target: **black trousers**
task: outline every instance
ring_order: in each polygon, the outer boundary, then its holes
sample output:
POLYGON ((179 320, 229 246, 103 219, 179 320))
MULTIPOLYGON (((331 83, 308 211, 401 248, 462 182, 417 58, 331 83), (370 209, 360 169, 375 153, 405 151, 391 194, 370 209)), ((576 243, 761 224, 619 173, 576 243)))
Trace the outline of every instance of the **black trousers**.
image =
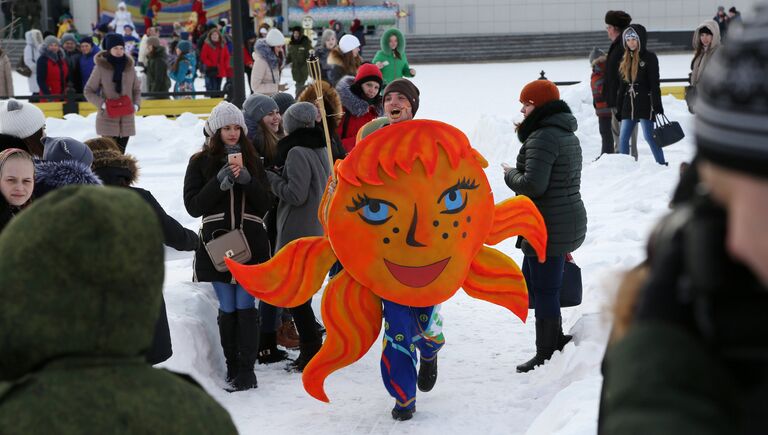
POLYGON ((116 142, 120 149, 124 155, 127 147, 127 144, 130 138, 129 136, 125 137, 110 137, 116 142))

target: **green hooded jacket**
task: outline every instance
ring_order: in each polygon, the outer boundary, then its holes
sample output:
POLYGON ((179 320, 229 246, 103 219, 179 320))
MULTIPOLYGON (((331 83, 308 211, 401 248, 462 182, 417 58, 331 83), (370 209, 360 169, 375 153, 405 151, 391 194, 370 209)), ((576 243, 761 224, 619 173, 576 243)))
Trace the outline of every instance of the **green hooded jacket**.
POLYGON ((0 331, 0 434, 159 434, 235 434, 236 430, 227 412, 198 386, 165 370, 152 368, 143 361, 143 355, 150 345, 160 305, 164 271, 163 236, 157 219, 150 207, 138 194, 127 189, 98 186, 68 186, 52 192, 18 215, 0 236, 0 331))
POLYGON ((381 68, 383 79, 382 88, 396 79, 406 77, 414 77, 412 76, 405 52, 406 46, 406 42, 402 33, 396 28, 392 28, 385 31, 380 40, 380 45, 381 49, 375 53, 372 63, 376 64, 377 62, 387 63, 387 65, 381 68), (400 57, 396 58, 392 50, 389 46, 389 40, 392 35, 396 36, 398 40, 397 50, 399 53, 400 57))

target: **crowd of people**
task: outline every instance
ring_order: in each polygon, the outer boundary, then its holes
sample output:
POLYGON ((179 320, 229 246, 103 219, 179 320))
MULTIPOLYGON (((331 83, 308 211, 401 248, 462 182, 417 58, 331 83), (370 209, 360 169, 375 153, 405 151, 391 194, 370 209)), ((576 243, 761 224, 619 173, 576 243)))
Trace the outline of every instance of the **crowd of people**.
MULTIPOLYGON (((300 350, 286 368, 300 373, 322 347, 324 330, 308 301, 286 310, 257 300, 233 279, 219 252, 221 240, 244 264, 260 264, 297 238, 324 234, 317 212, 333 167, 325 149, 330 146, 333 160, 344 159, 369 133, 387 134, 387 126, 413 120, 421 97, 405 54, 405 37, 394 28, 385 32, 370 63, 360 57, 361 41, 353 35, 324 30, 318 50, 324 76, 321 107, 316 84, 307 85, 306 61, 311 47, 301 29, 293 29, 288 45, 282 32, 268 28, 252 46, 251 93, 241 108, 225 101, 217 105, 205 122, 198 151, 189 160, 181 194, 187 213, 202 220, 199 235, 185 228, 167 214, 150 192, 136 187, 138 161, 126 151, 128 139, 136 134, 134 115, 141 105, 141 81, 134 67, 140 64, 160 89, 193 89, 198 70, 205 76, 206 87, 217 88, 231 76, 231 41, 224 30, 213 26, 195 43, 185 38, 172 42, 176 57, 169 62, 162 39, 148 31, 135 51, 128 48, 127 35, 107 31, 100 39, 46 36, 35 30, 26 33, 32 69, 41 99, 80 85, 87 101, 97 107, 96 130, 100 137, 85 141, 45 135, 45 116, 35 104, 10 99, 0 104, 0 292, 14 304, 4 304, 0 372, 0 428, 30 434, 41 427, 67 429, 85 425, 106 431, 124 416, 109 403, 133 403, 132 412, 159 406, 176 418, 132 418, 134 426, 167 431, 235 432, 230 417, 200 389, 165 372, 148 369, 173 355, 162 292, 163 244, 181 251, 194 251, 194 281, 210 283, 218 300, 218 326, 228 391, 258 388, 255 366, 289 360, 285 348, 300 350), (286 94, 279 78, 286 61, 291 62, 297 95, 286 94), (103 393, 68 401, 68 388, 90 388, 103 393), (52 406, 69 417, 55 420, 46 407, 52 406), (78 371, 78 386, 61 369, 78 371), (34 262, 47 273, 37 273, 27 266, 34 262), (40 402, 38 388, 51 393, 40 402)), ((762 227, 766 212, 768 151, 763 145, 767 108, 762 74, 743 78, 754 92, 748 96, 730 86, 731 76, 747 66, 767 65, 764 9, 758 19, 721 46, 718 21, 703 22, 695 31, 691 80, 697 127, 696 189, 686 189, 650 240, 648 259, 627 277, 603 368, 605 377, 600 409, 600 432, 623 433, 643 427, 652 433, 663 427, 679 433, 754 432, 762 418, 759 400, 766 392, 765 323, 748 317, 766 308, 767 262, 762 227), (716 384, 703 381, 716 373, 716 384), (729 293, 731 281, 740 287, 729 293)), ((524 120, 515 128, 521 144, 515 166, 504 166, 504 181, 516 195, 527 195, 540 210, 547 228, 546 259, 540 263, 527 239, 518 243, 525 256, 522 267, 531 299, 535 299, 536 354, 516 368, 522 374, 542 365, 574 338, 563 331, 559 304, 565 260, 586 239, 587 213, 581 194, 582 151, 575 118, 553 82, 540 79, 527 84, 518 95, 524 120)), ((591 55, 593 92, 604 152, 637 153, 631 137, 639 123, 657 163, 668 164, 650 132, 654 116, 662 113, 657 56, 647 48, 646 29, 623 11, 609 11, 605 18, 611 49, 591 55)), ((416 410, 416 390, 431 391, 437 380, 437 353, 445 344, 438 307, 407 307, 383 299, 383 315, 387 327, 381 361, 384 386, 396 402, 390 414, 396 420, 411 420, 416 410), (405 351, 395 336, 413 337, 416 345, 405 351)), ((329 274, 339 273, 344 264, 336 263, 329 274)))

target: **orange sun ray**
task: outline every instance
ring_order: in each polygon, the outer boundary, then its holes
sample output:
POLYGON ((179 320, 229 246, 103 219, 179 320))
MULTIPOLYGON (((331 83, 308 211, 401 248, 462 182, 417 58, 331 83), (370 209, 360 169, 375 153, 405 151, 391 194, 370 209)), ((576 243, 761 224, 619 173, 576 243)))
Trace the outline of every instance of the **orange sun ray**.
POLYGON ((489 245, 494 245, 508 238, 519 235, 523 237, 529 242, 536 252, 540 262, 544 262, 546 258, 547 232, 543 217, 532 201, 527 196, 519 195, 499 203, 495 206, 494 221, 490 232, 486 238, 485 243, 489 245))
POLYGON ((469 273, 462 286, 467 294, 472 297, 490 302, 508 308, 525 323, 528 313, 528 292, 524 277, 514 260, 497 250, 489 247, 483 247, 479 252, 471 264, 469 273))
POLYGON ((248 293, 275 306, 290 308, 303 304, 320 289, 328 271, 336 259, 328 239, 324 237, 306 237, 295 240, 279 250, 275 256, 267 262, 255 265, 243 265, 226 258, 226 263, 236 281, 241 284, 248 293))
POLYGON ((302 378, 305 389, 312 397, 325 402, 330 402, 324 390, 324 381, 330 374, 359 360, 370 348, 377 339, 381 328, 382 310, 381 299, 352 278, 345 270, 331 280, 323 295, 322 306, 322 315, 327 331, 326 339, 319 351, 304 369, 302 378))

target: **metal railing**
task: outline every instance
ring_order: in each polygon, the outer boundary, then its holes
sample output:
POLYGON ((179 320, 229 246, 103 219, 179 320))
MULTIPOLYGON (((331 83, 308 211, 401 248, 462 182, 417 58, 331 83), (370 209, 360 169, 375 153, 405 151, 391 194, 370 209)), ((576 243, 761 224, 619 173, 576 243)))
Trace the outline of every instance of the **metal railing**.
MULTIPOLYGON (((662 78, 659 83, 688 83, 690 79, 686 78, 662 78)), ((558 81, 553 83, 557 86, 569 86, 581 83, 581 81, 558 81)), ((541 70, 539 80, 548 80, 545 75, 545 71, 541 70)))

